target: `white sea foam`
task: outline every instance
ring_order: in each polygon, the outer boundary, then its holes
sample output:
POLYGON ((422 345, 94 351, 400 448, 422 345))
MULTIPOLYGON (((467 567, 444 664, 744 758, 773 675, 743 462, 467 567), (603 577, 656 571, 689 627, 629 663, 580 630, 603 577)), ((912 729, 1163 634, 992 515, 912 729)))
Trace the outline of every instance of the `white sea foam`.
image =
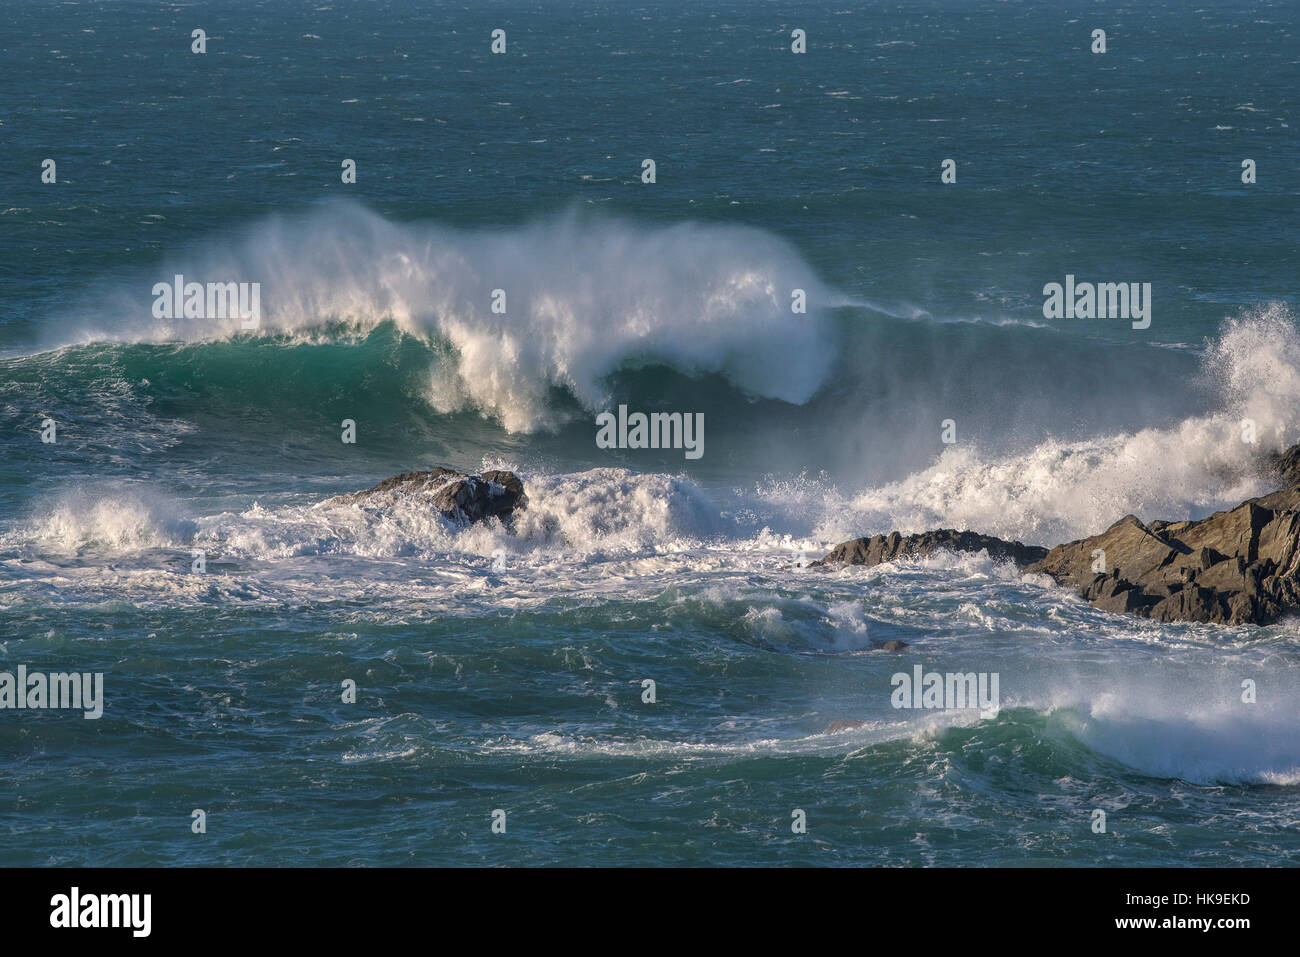
POLYGON ((50 501, 39 506, 29 520, 0 537, 0 542, 9 547, 33 545, 42 550, 67 553, 91 549, 113 554, 121 554, 182 543, 193 536, 198 526, 186 515, 183 507, 169 496, 141 486, 116 483, 99 483, 71 487, 55 493, 50 501))
MULTIPOLYGON (((1285 307, 1274 305, 1227 322, 1206 353, 1203 372, 1217 393, 1217 407, 1209 414, 1190 416, 1171 426, 1070 441, 1048 438, 1024 453, 998 454, 965 443, 949 447, 931 466, 883 487, 866 489, 852 497, 848 508, 840 501, 825 501, 815 535, 830 540, 892 530, 908 532, 951 526, 1048 545, 1096 533, 1129 512, 1143 519, 1180 519, 1234 505, 1273 486, 1258 470, 1265 452, 1282 450, 1300 436, 1300 335, 1285 307), (1252 420, 1257 442, 1243 442, 1243 422, 1252 420)), ((1116 382, 1117 389, 1133 384, 1116 382)))
POLYGON ((469 407, 496 418, 510 431, 529 431, 557 424, 557 413, 547 399, 551 388, 565 388, 592 411, 609 403, 605 377, 623 366, 661 362, 686 373, 717 372, 747 393, 802 404, 824 383, 835 352, 827 317, 828 291, 792 246, 770 233, 751 227, 697 223, 651 226, 572 212, 511 229, 456 230, 440 226, 393 223, 355 204, 337 202, 302 218, 273 217, 236 239, 220 241, 176 257, 136 283, 99 293, 82 314, 53 325, 63 344, 73 329, 75 340, 196 341, 240 335, 236 321, 152 318, 151 284, 180 274, 198 281, 260 281, 263 293, 261 335, 290 335, 308 340, 366 331, 390 319, 405 331, 448 348, 450 361, 431 370, 427 399, 443 413, 469 407), (793 289, 806 290, 808 313, 791 313, 793 289), (505 292, 505 314, 492 311, 496 289, 505 292))
POLYGON ((353 503, 331 501, 270 509, 257 505, 238 513, 226 513, 201 520, 196 543, 233 556, 258 560, 332 554, 376 558, 436 558, 449 555, 489 557, 534 555, 543 560, 560 555, 583 561, 667 552, 717 534, 720 527, 718 512, 695 484, 684 478, 607 468, 560 476, 525 475, 529 506, 515 515, 511 529, 495 521, 463 528, 442 519, 422 496, 410 495, 353 503))
POLYGON ((1201 783, 1241 783, 1300 784, 1300 716, 1292 706, 1296 688, 1284 686, 1295 678, 1291 669, 1262 671, 1256 666, 1243 665, 1236 670, 1207 667, 1177 678, 1140 659, 1131 659, 1126 668, 1114 669, 1104 685, 1061 693, 1062 702, 1051 711, 1084 745, 1146 774, 1201 783), (1256 703, 1242 702, 1241 677, 1253 675, 1261 689, 1256 703))

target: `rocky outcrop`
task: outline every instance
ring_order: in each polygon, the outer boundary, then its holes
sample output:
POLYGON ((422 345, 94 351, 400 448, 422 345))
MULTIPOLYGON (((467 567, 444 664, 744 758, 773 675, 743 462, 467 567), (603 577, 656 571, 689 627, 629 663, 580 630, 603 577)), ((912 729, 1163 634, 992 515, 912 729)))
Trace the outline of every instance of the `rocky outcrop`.
POLYGON ((1300 488, 1294 487, 1255 499, 1198 521, 1156 522, 1146 525, 1130 514, 1097 536, 1058 546, 1028 571, 1044 573, 1074 589, 1100 609, 1136 614, 1162 621, 1193 621, 1229 624, 1266 624, 1300 608, 1300 488))
POLYGON ((1281 488, 1289 488, 1300 485, 1300 443, 1283 452, 1270 455, 1266 460, 1264 472, 1267 477, 1275 479, 1281 488))
POLYGON ((1000 561, 1010 561, 1020 565, 1028 565, 1046 558, 1048 550, 1039 546, 1028 546, 1016 541, 1008 541, 967 531, 944 529, 911 535, 901 535, 897 532, 852 540, 838 545, 822 559, 810 563, 810 567, 838 563, 872 566, 900 558, 926 557, 937 551, 978 552, 987 550, 991 558, 1000 561))
POLYGON ((1268 624, 1288 614, 1300 614, 1300 444, 1271 460, 1270 467, 1289 487, 1197 521, 1143 523, 1129 514, 1098 535, 1046 549, 968 532, 942 530, 904 536, 894 533, 844 542, 812 566, 839 563, 874 565, 897 558, 924 556, 941 549, 957 551, 988 551, 993 558, 1014 562, 1030 573, 1041 573, 1073 589, 1098 608, 1166 621, 1190 621, 1229 624, 1268 624))
POLYGON ((405 473, 386 479, 372 488, 330 499, 329 503, 370 503, 381 504, 396 497, 417 496, 428 501, 429 507, 439 512, 445 518, 458 524, 469 524, 495 517, 508 524, 515 511, 525 508, 528 501, 522 482, 512 471, 490 470, 477 475, 471 475, 440 467, 430 471, 405 473))

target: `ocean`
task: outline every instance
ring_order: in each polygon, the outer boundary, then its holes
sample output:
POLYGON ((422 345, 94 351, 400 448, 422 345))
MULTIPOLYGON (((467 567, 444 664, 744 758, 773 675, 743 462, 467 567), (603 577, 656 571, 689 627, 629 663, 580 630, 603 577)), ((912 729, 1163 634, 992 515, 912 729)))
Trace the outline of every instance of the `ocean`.
POLYGON ((0 710, 0 864, 19 865, 1259 866, 1295 864, 1300 838, 1300 626, 1170 624, 1100 611, 1052 581, 967 553, 863 567, 807 568, 839 541, 884 532, 956 527, 1048 546, 1100 532, 1121 517, 1195 519, 1271 490, 1257 463, 1300 439, 1300 349, 1295 278, 1300 238, 1300 6, 1290 2, 701 1, 67 3, 6 0, 0 45, 0 671, 102 674, 103 717, 56 709, 0 710), (513 522, 457 527, 414 500, 379 509, 324 501, 395 474, 436 467, 515 470, 530 500, 513 522), (1070 282, 1150 284, 1149 326, 1124 318, 1048 318, 1044 286, 1070 282), (895 676, 915 670, 997 676, 997 709, 895 707, 895 676), (698 451, 597 443, 597 416, 617 410, 702 416, 698 451), (160 310, 155 287, 183 281, 258 283, 259 323, 160 310))

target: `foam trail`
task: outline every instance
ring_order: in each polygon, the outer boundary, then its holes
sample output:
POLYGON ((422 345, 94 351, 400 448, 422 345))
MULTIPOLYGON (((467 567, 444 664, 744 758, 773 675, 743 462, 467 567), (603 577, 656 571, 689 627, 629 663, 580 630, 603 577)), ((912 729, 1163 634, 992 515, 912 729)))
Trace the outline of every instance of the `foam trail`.
POLYGON ((360 504, 327 501, 267 508, 255 503, 241 512, 190 517, 183 505, 155 487, 115 482, 93 483, 61 492, 36 506, 29 521, 14 529, 0 532, 0 549, 54 555, 93 550, 103 554, 125 556, 157 548, 187 549, 194 545, 233 558, 275 561, 302 556, 327 555, 438 560, 451 556, 491 556, 500 548, 519 556, 532 552, 586 561, 669 550, 716 536, 723 528, 717 510, 690 479, 657 474, 637 474, 624 469, 603 468, 566 475, 525 474, 530 502, 508 530, 495 521, 463 529, 443 519, 419 496, 393 496, 360 504))

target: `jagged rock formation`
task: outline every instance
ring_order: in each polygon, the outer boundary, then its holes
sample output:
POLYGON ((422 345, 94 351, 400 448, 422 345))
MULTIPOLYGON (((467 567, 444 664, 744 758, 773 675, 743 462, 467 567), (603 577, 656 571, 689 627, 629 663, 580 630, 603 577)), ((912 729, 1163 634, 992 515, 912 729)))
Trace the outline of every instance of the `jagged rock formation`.
POLYGON ((852 540, 838 545, 822 559, 811 563, 809 567, 837 563, 872 566, 899 558, 924 557, 941 550, 968 552, 987 550, 990 556, 996 560, 1014 562, 1018 565, 1026 565, 1045 559, 1049 550, 1039 546, 1027 546, 1017 541, 1008 541, 967 531, 945 529, 904 536, 897 532, 852 540))
POLYGON ((1278 480, 1281 488, 1289 488, 1300 485, 1300 443, 1283 452, 1270 455, 1266 461, 1265 474, 1278 480))
POLYGON ((1027 570, 1043 572, 1073 588, 1099 608, 1135 614, 1163 621, 1194 621, 1230 624, 1269 623, 1300 607, 1300 488, 1292 488, 1255 499, 1199 521, 1142 523, 1130 514, 1097 536, 1057 546, 1043 560, 1027 570))
POLYGON ((441 513, 444 518, 459 524, 469 524, 495 517, 508 524, 516 510, 525 508, 528 501, 522 482, 512 471, 490 470, 475 476, 440 467, 429 471, 404 473, 384 480, 372 488, 330 499, 330 503, 383 503, 385 499, 397 496, 418 496, 428 499, 429 506, 441 513))
POLYGON ((1130 514, 1099 535, 1047 549, 968 532, 942 530, 903 536, 897 532, 844 542, 812 566, 839 563, 872 565, 902 557, 924 556, 940 549, 988 552, 994 558, 1015 562, 1027 572, 1046 574, 1104 610, 1134 614, 1162 621, 1268 624, 1287 614, 1300 613, 1300 448, 1300 444, 1269 460, 1268 469, 1289 487, 1197 521, 1143 523, 1130 514))

